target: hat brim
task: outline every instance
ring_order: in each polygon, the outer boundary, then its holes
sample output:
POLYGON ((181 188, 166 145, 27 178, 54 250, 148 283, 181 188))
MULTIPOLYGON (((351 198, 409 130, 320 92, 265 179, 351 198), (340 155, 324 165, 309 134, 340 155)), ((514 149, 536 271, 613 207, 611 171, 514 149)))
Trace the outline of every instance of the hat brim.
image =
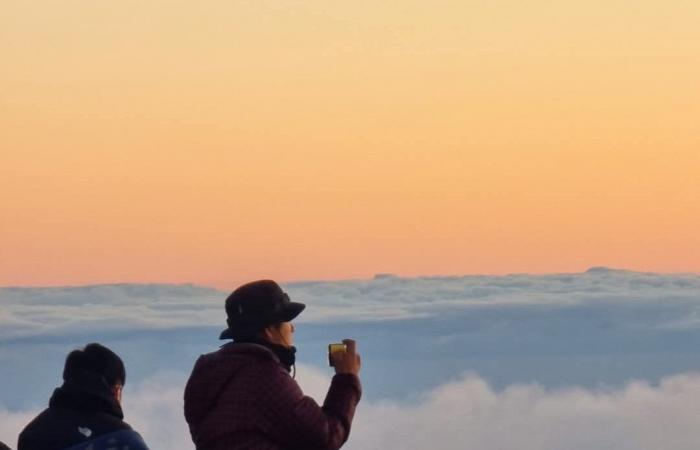
POLYGON ((283 312, 280 316, 282 322, 287 322, 291 321, 295 318, 304 310, 306 305, 302 303, 294 302, 290 302, 285 305, 285 307, 283 312))
MULTIPOLYGON (((277 315, 271 323, 288 322, 292 321, 295 318, 305 309, 306 305, 302 303, 294 302, 290 302, 285 305, 283 310, 277 315)), ((233 339, 233 333, 231 329, 227 328, 220 333, 219 339, 233 339)))

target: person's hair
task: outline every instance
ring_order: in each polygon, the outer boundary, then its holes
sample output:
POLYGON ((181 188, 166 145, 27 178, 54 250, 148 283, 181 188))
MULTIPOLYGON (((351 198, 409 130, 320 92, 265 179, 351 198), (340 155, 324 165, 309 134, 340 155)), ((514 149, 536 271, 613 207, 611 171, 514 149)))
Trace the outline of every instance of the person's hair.
POLYGON ((110 386, 124 385, 126 377, 125 367, 120 357, 110 349, 97 343, 90 343, 83 348, 74 350, 68 354, 65 363, 63 375, 64 380, 67 380, 71 373, 80 370, 95 373, 100 375, 107 381, 110 386))
POLYGON ((231 329, 232 333, 232 337, 235 342, 246 342, 252 340, 259 340, 264 339, 264 331, 269 327, 277 328, 281 327, 281 322, 277 322, 272 324, 262 325, 257 324, 253 326, 243 326, 235 327, 231 329))

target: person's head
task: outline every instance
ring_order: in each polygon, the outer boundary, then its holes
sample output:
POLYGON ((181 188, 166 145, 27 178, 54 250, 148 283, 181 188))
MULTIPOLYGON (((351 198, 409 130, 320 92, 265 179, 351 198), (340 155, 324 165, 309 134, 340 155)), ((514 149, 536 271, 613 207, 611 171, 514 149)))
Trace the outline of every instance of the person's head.
POLYGON ((69 353, 66 359, 63 374, 63 378, 66 382, 73 377, 73 374, 80 372, 87 372, 98 375, 104 379, 117 401, 121 403, 121 396, 126 377, 125 367, 120 357, 108 348, 97 343, 90 343, 82 349, 76 349, 69 353))
POLYGON ((291 321, 303 311, 305 305, 301 303, 291 302, 288 295, 282 290, 278 284, 270 280, 260 280, 245 284, 236 289, 226 300, 225 307, 227 315, 228 328, 221 333, 220 339, 232 339, 239 341, 257 338, 266 340, 272 343, 289 347, 293 346, 293 336, 294 328, 291 321))

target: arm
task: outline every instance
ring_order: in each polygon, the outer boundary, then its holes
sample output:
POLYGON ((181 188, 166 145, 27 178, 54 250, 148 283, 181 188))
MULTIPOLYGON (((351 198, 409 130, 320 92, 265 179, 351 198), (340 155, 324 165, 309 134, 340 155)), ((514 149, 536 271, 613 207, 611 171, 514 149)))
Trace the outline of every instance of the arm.
POLYGON ((361 396, 361 385, 357 375, 348 373, 338 374, 334 376, 323 406, 319 406, 311 397, 305 396, 295 381, 284 371, 276 370, 274 376, 270 378, 265 390, 263 401, 270 407, 265 409, 270 425, 269 434, 277 441, 293 447, 308 447, 316 449, 331 450, 339 449, 348 438, 356 406, 361 396))

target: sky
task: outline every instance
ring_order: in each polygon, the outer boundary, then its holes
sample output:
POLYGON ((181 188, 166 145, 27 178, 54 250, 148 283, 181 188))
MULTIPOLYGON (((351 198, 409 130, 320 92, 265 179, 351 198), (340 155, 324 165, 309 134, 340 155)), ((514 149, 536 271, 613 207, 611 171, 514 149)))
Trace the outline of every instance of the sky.
POLYGON ((0 286, 36 286, 126 282, 191 283, 226 288, 263 276, 283 280, 367 278, 380 271, 410 276, 435 275, 579 272, 596 265, 660 272, 700 272, 699 151, 700 3, 691 1, 619 0, 567 2, 502 0, 345 2, 330 0, 262 1, 5 1, 0 25, 0 286))
MULTIPOLYGON (((464 448, 546 450, 552 449, 692 450, 700 440, 700 356, 697 351, 700 340, 700 275, 665 275, 598 268, 567 274, 404 278, 385 276, 365 280, 289 283, 282 285, 293 300, 308 304, 295 323, 298 368, 296 379, 306 393, 322 403, 332 374, 326 360, 326 345, 349 335, 357 340, 362 363, 362 395, 347 450, 396 448, 456 450, 464 448)), ((193 285, 144 285, 118 284, 59 288, 0 288, 0 440, 14 446, 18 432, 44 407, 54 388, 60 385, 65 354, 96 340, 117 352, 124 360, 128 372, 123 397, 126 421, 143 435, 150 448, 181 450, 193 448, 182 412, 182 391, 196 358, 219 347, 218 335, 224 325, 223 302, 227 292, 193 285)))

